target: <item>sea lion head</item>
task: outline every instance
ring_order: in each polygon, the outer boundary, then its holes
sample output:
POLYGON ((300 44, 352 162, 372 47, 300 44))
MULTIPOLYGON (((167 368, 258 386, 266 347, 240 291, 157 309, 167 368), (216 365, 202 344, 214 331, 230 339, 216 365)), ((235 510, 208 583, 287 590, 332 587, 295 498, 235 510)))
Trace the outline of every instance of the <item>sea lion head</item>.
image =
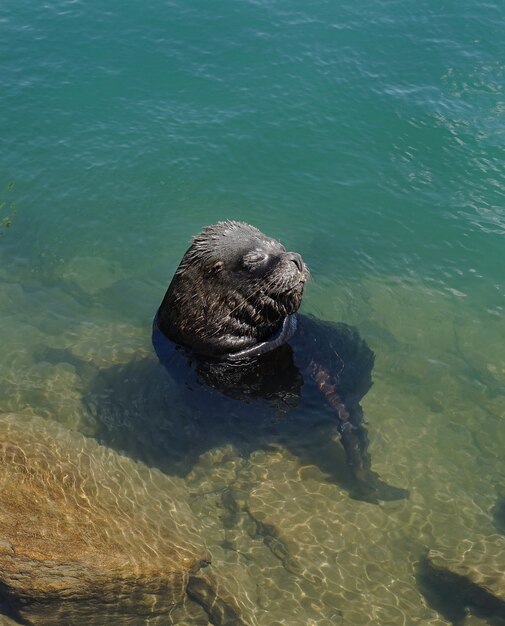
POLYGON ((287 252, 283 245, 247 223, 234 221, 223 221, 207 227, 194 237, 175 274, 159 309, 157 319, 158 327, 168 338, 202 355, 220 357, 242 351, 269 340, 278 332, 286 318, 297 311, 301 303, 304 286, 308 277, 308 271, 300 255, 294 252, 287 252))

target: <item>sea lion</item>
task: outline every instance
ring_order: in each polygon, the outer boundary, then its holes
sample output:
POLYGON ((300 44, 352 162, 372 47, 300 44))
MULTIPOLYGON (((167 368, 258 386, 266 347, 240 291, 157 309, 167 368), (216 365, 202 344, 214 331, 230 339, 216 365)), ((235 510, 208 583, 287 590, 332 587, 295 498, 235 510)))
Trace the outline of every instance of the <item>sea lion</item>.
MULTIPOLYGON (((354 478, 349 490, 354 497, 370 500, 406 498, 406 491, 385 485, 371 469, 366 431, 363 425, 363 412, 359 403, 372 384, 371 375, 375 355, 355 329, 347 325, 321 321, 298 313, 309 272, 300 255, 286 250, 283 245, 247 223, 235 221, 223 221, 207 227, 193 239, 174 275, 153 322, 153 345, 161 362, 188 393, 188 398, 199 414, 210 415, 213 409, 224 432, 243 431, 243 440, 254 440, 257 446, 268 445, 274 441, 281 441, 304 456, 304 460, 318 464, 318 445, 307 445, 308 433, 331 437, 335 428, 339 433, 354 478), (234 404, 221 405, 213 390, 234 400, 234 404), (317 424, 306 425, 311 416, 316 416, 317 424)), ((212 425, 205 440, 211 441, 212 425)))

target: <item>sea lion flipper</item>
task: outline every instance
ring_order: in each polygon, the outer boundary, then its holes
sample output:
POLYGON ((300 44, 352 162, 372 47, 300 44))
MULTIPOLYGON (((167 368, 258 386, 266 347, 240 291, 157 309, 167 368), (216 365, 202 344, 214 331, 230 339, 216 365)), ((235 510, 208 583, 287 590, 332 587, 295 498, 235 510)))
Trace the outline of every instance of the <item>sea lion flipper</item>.
POLYGON ((350 492, 351 497, 375 503, 379 501, 390 501, 408 498, 410 494, 407 490, 390 485, 381 480, 379 475, 371 469, 370 457, 368 453, 368 439, 366 429, 359 425, 354 425, 347 421, 341 429, 341 440, 354 480, 354 485, 350 492))
POLYGON ((352 406, 346 404, 337 391, 337 381, 319 364, 312 360, 309 369, 310 374, 327 401, 337 414, 338 422, 337 428, 340 434, 340 438, 346 454, 347 462, 351 470, 355 484, 350 495, 356 498, 376 503, 380 500, 394 500, 408 497, 408 491, 388 485, 382 481, 376 473, 371 470, 370 456, 368 452, 368 439, 367 432, 363 425, 363 412, 360 405, 356 403, 352 406))

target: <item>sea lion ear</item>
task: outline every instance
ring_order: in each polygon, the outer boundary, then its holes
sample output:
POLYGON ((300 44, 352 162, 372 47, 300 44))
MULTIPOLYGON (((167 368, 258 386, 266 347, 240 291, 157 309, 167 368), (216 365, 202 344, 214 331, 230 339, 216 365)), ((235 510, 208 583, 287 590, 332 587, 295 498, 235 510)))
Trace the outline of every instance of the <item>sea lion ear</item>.
POLYGON ((217 260, 212 266, 211 270, 213 273, 217 273, 221 271, 224 265, 224 262, 221 260, 217 260))

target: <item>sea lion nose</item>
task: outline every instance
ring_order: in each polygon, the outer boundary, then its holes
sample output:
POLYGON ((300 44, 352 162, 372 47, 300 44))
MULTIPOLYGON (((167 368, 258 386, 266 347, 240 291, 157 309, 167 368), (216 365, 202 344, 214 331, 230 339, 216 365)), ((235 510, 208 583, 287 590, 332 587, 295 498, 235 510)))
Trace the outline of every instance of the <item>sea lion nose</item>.
POLYGON ((287 256, 290 261, 294 262, 300 272, 303 272, 304 264, 301 255, 295 252, 290 252, 286 253, 287 256))

